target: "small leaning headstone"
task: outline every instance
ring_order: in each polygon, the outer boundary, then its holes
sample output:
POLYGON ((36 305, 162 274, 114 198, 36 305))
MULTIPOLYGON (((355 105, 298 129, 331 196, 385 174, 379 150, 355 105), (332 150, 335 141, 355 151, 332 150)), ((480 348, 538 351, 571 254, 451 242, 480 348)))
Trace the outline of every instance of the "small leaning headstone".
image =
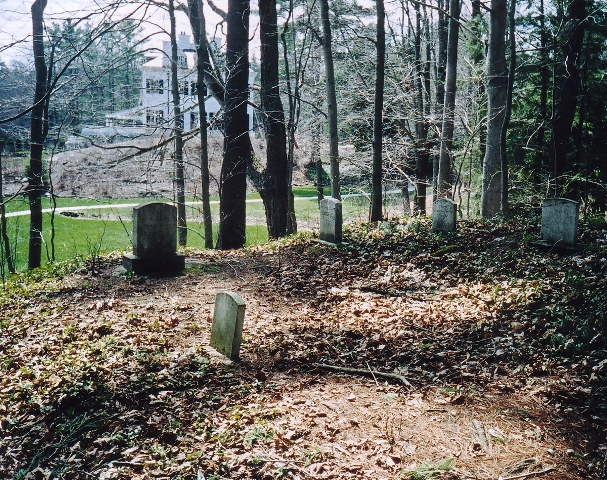
POLYGON ((133 248, 133 254, 124 255, 123 266, 137 274, 166 273, 183 270, 185 266, 185 258, 176 254, 177 242, 177 208, 170 204, 159 202, 152 202, 137 206, 133 210, 133 232, 132 236, 133 248))
POLYGON ((237 361, 239 357, 245 311, 245 302, 238 294, 230 292, 220 292, 216 295, 212 326, 210 345, 215 349, 232 360, 237 361))
POLYGON ((342 226, 343 222, 342 213, 342 202, 332 197, 328 197, 320 200, 320 240, 334 244, 338 244, 342 242, 342 226))
POLYGON ((437 232, 454 232, 456 229, 456 204, 451 199, 439 199, 434 202, 432 210, 432 231, 437 232))
POLYGON ((542 241, 548 244, 555 246, 572 247, 576 245, 579 217, 579 203, 570 199, 558 198, 551 198, 545 200, 542 206, 541 233, 542 241))

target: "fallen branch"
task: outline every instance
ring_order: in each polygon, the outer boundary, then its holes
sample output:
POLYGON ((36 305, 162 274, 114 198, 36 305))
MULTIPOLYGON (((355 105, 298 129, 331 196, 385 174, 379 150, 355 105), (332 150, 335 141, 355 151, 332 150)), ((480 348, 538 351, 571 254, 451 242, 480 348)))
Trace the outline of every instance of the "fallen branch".
POLYGON ((483 448, 487 451, 489 450, 489 445, 484 428, 483 424, 479 421, 475 419, 472 419, 471 421, 476 431, 479 438, 479 441, 483 448))
POLYGON ((514 480, 533 477, 543 475, 551 472, 555 470, 555 467, 550 467, 543 470, 525 473, 518 475, 506 477, 502 477, 500 476, 498 480, 514 480))
POLYGON ((345 373, 353 375, 357 375, 383 378, 387 379, 396 380, 400 382, 404 385, 408 387, 412 387, 412 384, 402 375, 391 373, 380 372, 378 371, 343 367, 325 364, 314 364, 315 367, 323 370, 341 373, 345 373))

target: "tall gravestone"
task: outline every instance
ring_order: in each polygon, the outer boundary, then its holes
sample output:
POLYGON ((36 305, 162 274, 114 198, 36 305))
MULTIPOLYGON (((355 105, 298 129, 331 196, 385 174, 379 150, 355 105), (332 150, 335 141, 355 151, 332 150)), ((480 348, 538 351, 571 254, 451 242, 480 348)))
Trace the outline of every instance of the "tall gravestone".
POLYGON ((237 361, 239 358, 240 349, 245 312, 245 302, 238 294, 230 292, 220 292, 216 296, 213 318, 210 344, 215 349, 232 360, 237 361))
POLYGON ((438 199, 433 203, 432 218, 432 231, 439 232, 454 232, 456 229, 456 205, 451 199, 438 199))
POLYGON ((328 197, 320 200, 320 240, 335 244, 338 244, 342 242, 342 226, 343 222, 342 213, 342 202, 332 197, 328 197))
POLYGON ((545 200, 542 206, 541 235, 543 242, 557 246, 572 247, 576 245, 579 216, 579 203, 572 200, 561 198, 551 198, 545 200))
POLYGON ((125 255, 123 262, 123 266, 137 274, 162 273, 168 273, 182 270, 185 265, 185 258, 176 254, 177 242, 177 208, 171 204, 157 202, 139 205, 133 209, 133 232, 132 236, 133 246, 133 253, 125 255))

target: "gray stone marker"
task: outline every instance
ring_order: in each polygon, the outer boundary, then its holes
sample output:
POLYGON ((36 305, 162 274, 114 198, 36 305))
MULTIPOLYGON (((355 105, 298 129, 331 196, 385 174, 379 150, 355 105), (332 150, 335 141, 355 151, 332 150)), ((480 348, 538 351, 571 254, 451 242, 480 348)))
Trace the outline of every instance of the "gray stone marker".
POLYGON ((342 242, 342 226, 343 222, 342 215, 342 203, 338 200, 328 196, 320 201, 320 240, 335 244, 338 244, 342 242))
POLYGON ((451 199, 438 199, 433 203, 432 216, 432 231, 439 232, 454 232, 456 229, 456 205, 451 199))
POLYGON ((220 292, 216 296, 210 344, 215 349, 232 360, 237 361, 239 357, 245 311, 245 302, 238 294, 230 292, 220 292))
POLYGON ((567 247, 572 247, 576 244, 579 218, 579 203, 572 200, 561 198, 551 198, 545 200, 542 206, 541 233, 542 241, 549 244, 567 247))
POLYGON ((133 209, 133 232, 132 236, 133 246, 133 254, 126 254, 122 263, 125 268, 139 274, 176 272, 183 269, 185 265, 184 257, 176 254, 177 242, 177 208, 169 203, 153 202, 140 205, 133 209))

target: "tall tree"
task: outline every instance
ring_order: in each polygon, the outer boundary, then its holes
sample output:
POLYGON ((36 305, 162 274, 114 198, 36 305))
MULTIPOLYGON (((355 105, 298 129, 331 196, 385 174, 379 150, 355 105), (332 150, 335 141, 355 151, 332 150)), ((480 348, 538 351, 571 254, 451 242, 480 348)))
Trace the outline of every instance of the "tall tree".
MULTIPOLYGON (((422 39, 422 17, 419 3, 414 3, 416 29, 414 33, 415 69, 415 106, 415 188, 414 207, 416 212, 426 213, 427 178, 431 175, 430 153, 428 137, 430 110, 430 40, 426 37, 426 46, 425 59, 423 58, 422 39)), ((423 21, 425 34, 429 34, 429 23, 425 8, 423 21)))
POLYGON ((268 231, 270 238, 278 238, 287 234, 288 207, 288 174, 287 143, 284 110, 280 96, 279 81, 279 60, 276 0, 259 0, 261 54, 260 60, 261 64, 261 107, 266 137, 266 169, 260 194, 265 206, 268 231))
POLYGON ((340 186, 339 158, 338 119, 333 55, 332 50, 332 32, 329 11, 329 7, 328 0, 320 0, 321 21, 323 34, 322 39, 322 43, 325 67, 325 79, 328 117, 329 139, 329 151, 331 175, 331 193, 333 198, 341 199, 340 186))
MULTIPOLYGON (((10 247, 10 241, 8 235, 6 217, 5 205, 3 191, 3 181, 4 183, 3 175, 2 156, 4 148, 4 140, 0 138, 0 239, 3 249, 0 255, 3 254, 9 273, 15 273, 15 269, 10 247)), ((0 261, 0 269, 2 274, 2 278, 4 278, 4 261, 0 261)))
POLYGON ((373 130, 373 159, 372 182, 370 222, 375 222, 379 221, 383 218, 382 197, 383 155, 383 111, 384 99, 385 65, 386 42, 385 35, 385 15, 384 0, 376 0, 377 26, 376 55, 377 53, 375 87, 374 115, 373 130))
POLYGON ((487 62, 487 83, 488 103, 487 142, 483 168, 483 174, 481 198, 481 215, 486 218, 491 218, 500 212, 501 204, 502 174, 501 139, 506 111, 508 76, 505 54, 505 37, 508 0, 492 0, 491 4, 489 34, 489 42, 487 62))
POLYGON ((210 204, 210 180, 208 146, 208 126, 206 108, 205 104, 206 100, 205 76, 211 69, 206 36, 206 25, 202 0, 188 0, 188 14, 196 47, 197 61, 196 67, 197 71, 197 93, 199 112, 199 126, 201 141, 200 157, 202 210, 204 227, 205 247, 209 249, 213 248, 212 218, 210 204))
MULTIPOLYGON (((448 42, 448 34, 449 30, 448 13, 449 4, 448 0, 437 0, 438 10, 437 35, 438 39, 437 44, 435 80, 435 89, 436 93, 435 102, 435 110, 437 118, 442 118, 444 110, 445 90, 446 73, 448 42)), ((435 198, 438 196, 438 181, 440 158, 440 137, 438 140, 439 145, 438 152, 434 157, 433 162, 433 194, 435 198)), ((438 129, 442 128, 442 122, 438 129)))
POLYGON ((225 128, 224 151, 220 182, 220 222, 217 249, 232 249, 244 247, 246 237, 246 179, 247 167, 250 162, 251 153, 247 114, 249 59, 249 30, 250 0, 229 0, 227 16, 226 61, 226 77, 224 108, 224 120, 225 128))
POLYGON ((579 59, 583 44, 586 21, 586 4, 592 4, 592 0, 571 0, 567 7, 567 20, 563 32, 565 39, 563 47, 564 69, 559 101, 552 118, 552 139, 551 143, 552 157, 552 173, 554 177, 552 192, 556 196, 568 193, 563 191, 563 181, 562 177, 571 167, 568 163, 568 157, 571 135, 571 129, 577 108, 578 96, 581 86, 579 59))
POLYGON ((440 197, 452 197, 450 184, 451 178, 453 134, 454 130, 455 106, 455 100, 457 84, 457 65, 460 7, 460 0, 450 0, 449 13, 449 23, 446 65, 445 86, 445 93, 443 107, 443 119, 441 131, 441 143, 438 169, 437 188, 437 195, 440 197))
POLYGON ((187 228, 185 198, 185 172, 183 156, 183 139, 184 117, 181 107, 181 105, 178 70, 180 65, 178 58, 178 50, 176 30, 175 9, 174 0, 169 0, 168 6, 168 10, 170 21, 170 31, 171 53, 170 66, 172 98, 174 117, 173 121, 174 125, 173 132, 175 148, 174 153, 175 179, 177 198, 178 242, 179 246, 186 246, 187 242, 187 228))
POLYGON ((510 0, 510 4, 508 13, 509 47, 509 64, 508 71, 506 100, 504 120, 501 131, 500 146, 502 179, 501 192, 501 212, 504 217, 507 217, 509 213, 509 166, 507 152, 507 135, 512 114, 512 107, 515 76, 517 58, 516 53, 515 26, 516 4, 516 0, 510 0))
POLYGON ((43 163, 42 159, 44 143, 48 129, 48 71, 45 58, 44 37, 44 12, 48 0, 35 0, 31 8, 33 32, 33 49, 36 78, 33 106, 31 111, 30 152, 30 163, 28 171, 28 194, 30 210, 29 246, 28 261, 28 268, 33 269, 41 266, 42 230, 42 209, 41 198, 45 193, 43 163))

